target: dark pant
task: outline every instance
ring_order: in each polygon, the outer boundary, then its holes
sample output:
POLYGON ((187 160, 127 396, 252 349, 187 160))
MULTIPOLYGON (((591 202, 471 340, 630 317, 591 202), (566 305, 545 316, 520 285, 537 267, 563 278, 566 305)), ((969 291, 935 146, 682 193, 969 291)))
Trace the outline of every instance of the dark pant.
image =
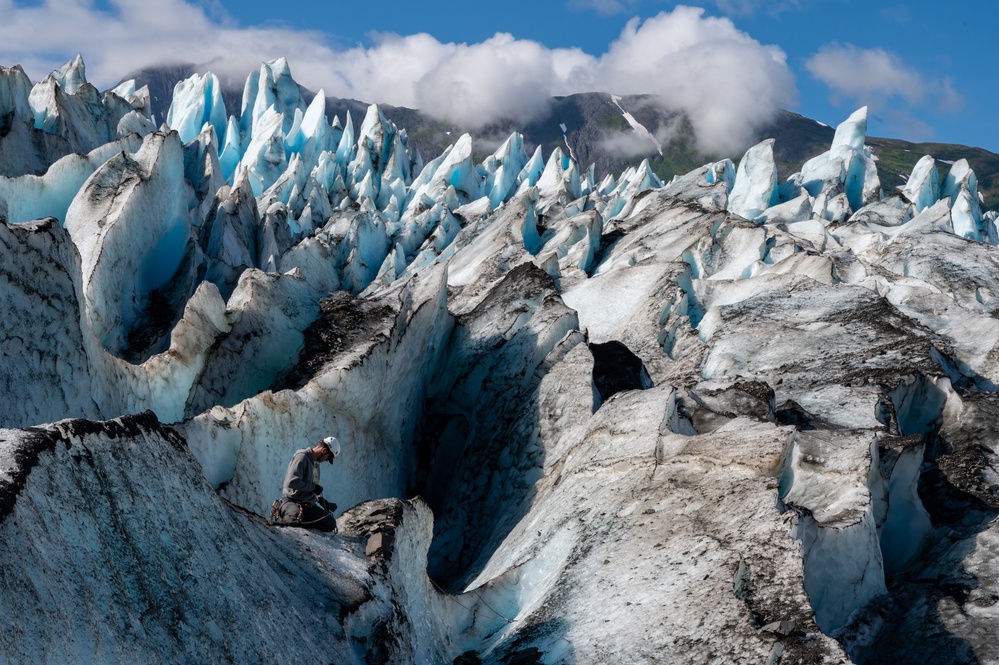
POLYGON ((281 516, 290 521, 298 521, 297 526, 328 532, 336 531, 336 521, 332 513, 312 503, 299 504, 295 502, 286 500, 281 507, 281 516))

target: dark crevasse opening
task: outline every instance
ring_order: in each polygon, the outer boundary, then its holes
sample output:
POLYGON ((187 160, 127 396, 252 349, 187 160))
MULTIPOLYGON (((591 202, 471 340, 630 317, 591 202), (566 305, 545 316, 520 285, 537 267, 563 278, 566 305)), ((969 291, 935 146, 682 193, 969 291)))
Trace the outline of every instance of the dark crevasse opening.
POLYGON ((153 355, 164 352, 169 348, 171 331, 183 314, 184 307, 194 291, 194 244, 188 241, 181 253, 182 257, 179 266, 169 279, 165 280, 162 284, 140 294, 134 320, 125 320, 124 345, 119 351, 120 357, 137 364, 143 362, 153 355))
POLYGON ((628 390, 642 390, 655 387, 641 359, 622 343, 616 340, 604 343, 590 343, 589 348, 594 358, 593 381, 596 390, 594 412, 605 402, 616 393, 628 390))
POLYGON ((551 277, 530 263, 512 270, 475 309, 459 318, 443 353, 444 360, 428 394, 416 447, 417 470, 412 491, 424 497, 434 514, 434 535, 428 554, 428 574, 444 589, 460 589, 476 578, 504 538, 524 516, 533 499, 535 483, 543 476, 545 452, 540 430, 539 385, 559 356, 583 341, 575 314, 554 297, 555 291, 551 277))
POLYGON ((600 244, 586 273, 588 277, 592 277, 594 273, 610 250, 623 238, 628 234, 618 228, 602 235, 600 240, 600 244))

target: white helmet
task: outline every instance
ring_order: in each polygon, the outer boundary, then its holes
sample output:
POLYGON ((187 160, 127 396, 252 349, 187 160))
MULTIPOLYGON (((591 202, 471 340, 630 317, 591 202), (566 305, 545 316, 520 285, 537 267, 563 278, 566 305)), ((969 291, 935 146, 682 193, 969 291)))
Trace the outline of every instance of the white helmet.
POLYGON ((340 441, 335 437, 331 436, 323 439, 322 443, 332 454, 333 458, 335 458, 340 454, 341 450, 340 441))

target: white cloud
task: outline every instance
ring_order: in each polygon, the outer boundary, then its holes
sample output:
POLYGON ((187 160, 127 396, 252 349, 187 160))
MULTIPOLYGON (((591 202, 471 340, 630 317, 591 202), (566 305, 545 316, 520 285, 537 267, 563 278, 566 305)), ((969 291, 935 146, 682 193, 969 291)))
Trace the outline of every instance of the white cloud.
POLYGON ((307 76, 314 70, 319 74, 311 82, 318 82, 330 74, 329 63, 337 53, 326 45, 324 34, 283 27, 241 28, 228 21, 212 21, 203 7, 181 0, 163 0, 153 3, 142 0, 111 0, 111 11, 102 11, 87 0, 47 0, 41 5, 30 7, 15 6, 10 0, 0 0, 0 61, 7 65, 21 63, 33 80, 37 80, 79 51, 87 63, 89 80, 102 87, 114 84, 122 74, 142 67, 166 63, 207 63, 220 75, 242 78, 264 60, 286 55, 307 76))
POLYGON ((964 103, 962 97, 953 87, 949 79, 937 79, 925 76, 905 63, 899 56, 880 48, 863 49, 851 44, 830 43, 824 46, 804 63, 811 74, 830 88, 834 101, 846 101, 854 105, 869 105, 877 112, 888 113, 928 106, 940 111, 955 111, 964 103))
MULTIPOLYGON (((196 63, 230 79, 241 79, 264 60, 286 55, 297 80, 311 89, 324 88, 328 95, 415 107, 454 123, 478 128, 502 117, 524 122, 543 110, 550 96, 600 90, 617 94, 648 93, 660 95, 670 107, 688 113, 704 149, 721 152, 739 150, 774 112, 795 102, 796 89, 782 50, 762 45, 724 18, 705 17, 702 9, 681 6, 645 20, 632 19, 606 53, 596 57, 577 49, 554 49, 503 33, 474 44, 443 43, 430 35, 373 35, 373 45, 334 49, 329 35, 282 26, 242 27, 219 13, 217 3, 204 0, 199 4, 181 0, 110 0, 110 10, 101 11, 90 0, 47 0, 38 7, 22 7, 0 0, 0 64, 21 63, 36 81, 77 52, 84 54, 90 80, 102 87, 112 85, 127 71, 161 63, 196 63)), ((614 4, 628 5, 631 0, 587 0, 591 8, 612 9, 614 4)))
POLYGON ((498 34, 479 44, 442 44, 426 33, 412 36, 378 35, 372 48, 356 48, 339 55, 334 67, 346 90, 334 88, 332 94, 419 108, 450 122, 477 128, 499 118, 527 121, 543 110, 551 97, 556 81, 553 51, 536 42, 516 39, 508 34, 498 34))
POLYGON ((711 152, 725 152, 746 147, 754 131, 770 120, 778 109, 793 105, 796 100, 796 89, 783 52, 774 47, 764 46, 736 28, 729 19, 705 17, 702 8, 679 7, 670 13, 662 13, 642 23, 633 19, 599 62, 597 79, 606 91, 622 94, 653 93, 661 96, 670 107, 686 112, 696 130, 701 147, 711 152))
POLYGON ((647 135, 641 134, 633 130, 626 130, 611 132, 604 135, 599 143, 602 151, 624 158, 630 158, 638 156, 653 156, 659 149, 673 139, 679 130, 680 119, 676 118, 659 126, 651 135, 654 141, 647 135))

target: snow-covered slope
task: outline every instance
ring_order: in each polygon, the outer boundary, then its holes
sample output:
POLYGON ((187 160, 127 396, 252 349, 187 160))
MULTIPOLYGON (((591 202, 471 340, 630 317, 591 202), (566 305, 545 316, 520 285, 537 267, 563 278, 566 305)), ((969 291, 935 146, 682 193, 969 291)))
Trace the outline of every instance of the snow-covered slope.
POLYGON ((831 148, 779 183, 771 141, 663 184, 647 164, 601 179, 561 151, 528 154, 518 133, 478 164, 469 135, 426 160, 375 105, 361 118, 325 118, 323 94, 306 105, 285 61, 268 62, 247 80, 241 110, 227 109, 214 75, 198 74, 177 85, 165 125, 154 127, 146 94, 127 83, 102 96, 87 84, 82 60, 74 60, 34 87, 18 68, 0 70, 0 238, 6 259, 0 269, 3 410, 0 435, 0 661, 449 663, 732 662, 999 662, 992 609, 999 585, 991 559, 999 501, 993 424, 999 371, 995 213, 981 211, 975 174, 961 161, 941 178, 930 159, 919 163, 903 192, 882 192, 862 108, 838 127, 831 148), (340 437, 345 451, 322 475, 329 495, 341 505, 339 536, 270 527, 264 523, 292 452, 329 434, 340 437))

